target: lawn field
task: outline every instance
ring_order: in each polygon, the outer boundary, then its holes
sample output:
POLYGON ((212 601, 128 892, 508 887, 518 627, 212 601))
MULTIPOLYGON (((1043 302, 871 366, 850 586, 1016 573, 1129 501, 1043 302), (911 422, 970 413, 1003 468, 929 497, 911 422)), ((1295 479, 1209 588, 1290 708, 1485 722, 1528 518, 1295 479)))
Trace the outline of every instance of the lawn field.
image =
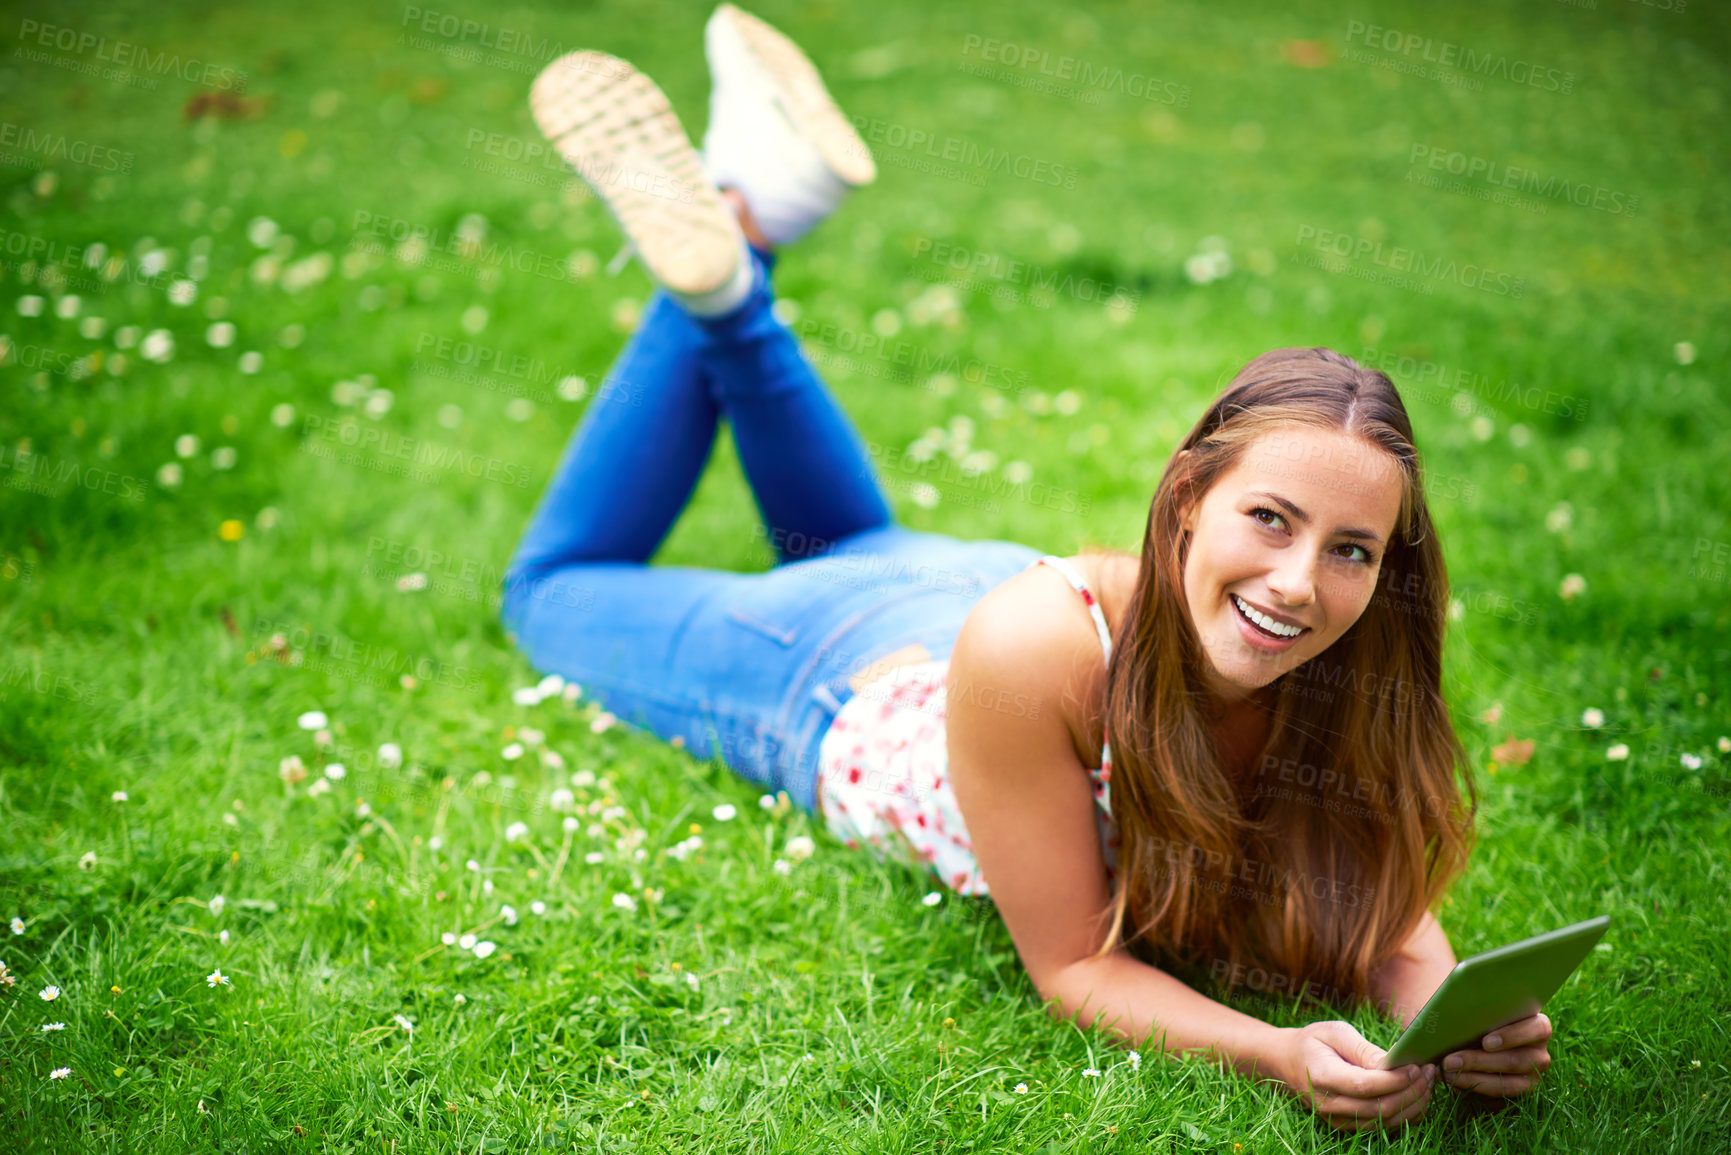
MULTIPOLYGON (((1708 2, 1008 4, 773 2, 753 9, 804 45, 874 150, 881 176, 779 260, 781 311, 863 434, 904 524, 1069 554, 1088 544, 1138 550, 1153 488, 1175 444, 1240 366, 1271 347, 1325 344, 1389 372, 1412 414, 1453 589, 1446 686, 1479 796, 1478 848, 1437 914, 1459 957, 1606 912, 1612 929, 1552 1003, 1554 1063, 1537 1095, 1488 1113, 1441 1091, 1425 1119, 1395 1135, 1338 1135, 1282 1094, 1204 1063, 1140 1055, 1044 1014, 994 908, 837 843, 812 817, 607 715, 580 687, 546 684, 514 648, 497 616, 503 568, 569 436, 651 292, 603 208, 544 147, 526 105, 530 80, 559 51, 599 47, 656 78, 695 137, 708 117, 702 4, 660 1, 485 5, 24 3, 0 17, 0 923, 0 1149, 9 1152, 899 1152, 1722 1151, 1731 1149, 1731 244, 1731 14, 1708 2)), ((756 572, 773 559, 725 429, 690 508, 655 561, 756 572)), ((1380 1046, 1398 1029, 1372 1011, 1297 1004, 1270 990, 1232 1003, 1282 1026, 1345 1016, 1380 1046)))

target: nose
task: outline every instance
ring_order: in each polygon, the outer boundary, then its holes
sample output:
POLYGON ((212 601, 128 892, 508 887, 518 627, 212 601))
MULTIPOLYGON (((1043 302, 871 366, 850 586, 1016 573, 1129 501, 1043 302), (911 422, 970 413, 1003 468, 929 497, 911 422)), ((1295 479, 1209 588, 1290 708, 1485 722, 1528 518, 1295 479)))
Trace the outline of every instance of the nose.
POLYGON ((1266 580, 1268 587, 1281 601, 1284 606, 1294 608, 1309 605, 1315 601, 1314 577, 1316 561, 1313 552, 1296 550, 1287 551, 1291 556, 1283 558, 1283 563, 1268 574, 1266 580))

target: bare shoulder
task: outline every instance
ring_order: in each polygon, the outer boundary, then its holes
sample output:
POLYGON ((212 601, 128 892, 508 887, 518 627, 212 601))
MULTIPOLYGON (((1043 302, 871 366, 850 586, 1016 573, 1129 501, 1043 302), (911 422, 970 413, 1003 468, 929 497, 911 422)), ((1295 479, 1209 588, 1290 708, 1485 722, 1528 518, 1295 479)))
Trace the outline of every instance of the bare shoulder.
MULTIPOLYGON (((949 712, 954 715, 956 706, 984 705, 990 713, 1040 720, 1046 735, 1062 735, 1083 765, 1096 765, 1101 738, 1100 713, 1104 703, 1105 665, 1096 627, 1083 599, 1058 569, 1048 565, 1029 567, 988 592, 970 614, 957 637, 949 664, 949 712)), ((1114 582, 1123 573, 1105 554, 1068 558, 1106 610, 1109 629, 1116 624, 1112 594, 1122 597, 1114 582)), ((1029 728, 1017 726, 1026 739, 1029 728)))
MULTIPOLYGON (((1032 566, 989 591, 974 608, 957 636, 948 671, 945 726, 950 780, 977 863, 1036 988, 1049 998, 1057 975, 1098 948, 1110 890, 1100 846, 1093 786, 1084 768, 1097 765, 1106 669, 1097 632, 1086 603, 1055 566, 1032 566)), ((1079 563, 1076 567, 1092 591, 1096 575, 1079 563)))

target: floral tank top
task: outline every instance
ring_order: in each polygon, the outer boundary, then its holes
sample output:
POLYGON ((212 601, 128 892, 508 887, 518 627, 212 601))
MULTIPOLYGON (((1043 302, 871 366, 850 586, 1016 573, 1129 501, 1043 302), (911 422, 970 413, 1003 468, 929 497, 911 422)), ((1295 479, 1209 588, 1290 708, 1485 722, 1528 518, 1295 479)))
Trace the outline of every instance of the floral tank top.
MULTIPOLYGON (((867 847, 880 854, 929 868, 949 887, 961 895, 987 895, 948 776, 945 726, 947 658, 892 668, 860 689, 839 709, 819 746, 818 803, 828 829, 851 848, 867 847)), ((1100 768, 1089 770, 1095 802, 1096 823, 1109 876, 1116 871, 1118 839, 1110 805, 1111 747, 1105 734, 1100 768)), ((1112 640, 1101 608, 1075 569, 1063 558, 1046 554, 1028 565, 1048 564, 1059 570, 1080 595, 1092 617, 1108 664, 1112 640)))

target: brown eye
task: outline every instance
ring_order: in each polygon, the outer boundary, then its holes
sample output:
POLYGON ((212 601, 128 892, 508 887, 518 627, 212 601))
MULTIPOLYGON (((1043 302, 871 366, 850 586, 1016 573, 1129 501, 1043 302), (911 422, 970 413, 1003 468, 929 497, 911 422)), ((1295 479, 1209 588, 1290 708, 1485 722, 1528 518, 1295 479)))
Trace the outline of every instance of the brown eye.
POLYGON ((1264 507, 1260 507, 1251 511, 1250 515, 1260 523, 1271 528, 1285 528, 1285 519, 1278 513, 1264 507), (1274 519, 1274 523, 1263 520, 1261 514, 1274 519))
POLYGON ((1374 560, 1365 548, 1356 544, 1345 544, 1336 548, 1351 551, 1357 551, 1359 556, 1355 557, 1348 555, 1339 555, 1361 564, 1369 564, 1374 560))

